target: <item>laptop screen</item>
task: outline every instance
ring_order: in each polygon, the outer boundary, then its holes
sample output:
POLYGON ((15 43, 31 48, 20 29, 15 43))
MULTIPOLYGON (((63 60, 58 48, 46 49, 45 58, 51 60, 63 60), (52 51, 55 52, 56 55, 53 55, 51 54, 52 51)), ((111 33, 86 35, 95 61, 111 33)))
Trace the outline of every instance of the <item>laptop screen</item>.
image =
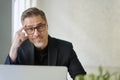
POLYGON ((0 65, 0 80, 67 80, 67 69, 66 67, 58 66, 33 66, 19 65, 0 65))

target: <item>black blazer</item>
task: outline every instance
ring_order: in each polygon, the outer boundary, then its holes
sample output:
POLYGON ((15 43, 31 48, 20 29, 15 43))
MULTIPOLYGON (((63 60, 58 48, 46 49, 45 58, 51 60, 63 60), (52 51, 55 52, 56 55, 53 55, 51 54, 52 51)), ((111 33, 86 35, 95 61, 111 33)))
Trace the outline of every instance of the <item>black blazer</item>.
MULTIPOLYGON (((78 74, 86 74, 86 73, 77 57, 77 56, 74 50, 73 49, 72 43, 65 41, 59 39, 53 38, 49 36, 48 41, 48 65, 51 66, 66 66, 68 68, 68 72, 69 72, 72 78, 73 78, 78 74)), ((8 56, 6 59, 5 64, 13 64, 28 65, 34 65, 34 46, 29 40, 25 40, 27 41, 24 41, 22 45, 19 47, 18 52, 18 56, 15 62, 11 63, 11 61, 9 55, 8 56)))

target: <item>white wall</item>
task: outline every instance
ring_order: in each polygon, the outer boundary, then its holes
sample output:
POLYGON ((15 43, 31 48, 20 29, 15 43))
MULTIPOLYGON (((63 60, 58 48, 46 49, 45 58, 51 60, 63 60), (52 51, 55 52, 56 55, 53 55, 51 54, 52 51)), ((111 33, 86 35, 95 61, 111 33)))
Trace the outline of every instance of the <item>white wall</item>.
POLYGON ((12 0, 0 0, 0 64, 3 64, 7 55, 8 55, 9 50, 11 42, 11 30, 12 26, 11 28, 12 22, 12 0))
POLYGON ((80 60, 84 67, 91 66, 96 66, 96 67, 100 65, 108 67, 120 67, 120 34, 119 36, 120 32, 120 1, 118 0, 38 0, 38 7, 45 11, 46 14, 48 19, 49 27, 49 33, 53 36, 72 42, 74 46, 74 48, 80 60))

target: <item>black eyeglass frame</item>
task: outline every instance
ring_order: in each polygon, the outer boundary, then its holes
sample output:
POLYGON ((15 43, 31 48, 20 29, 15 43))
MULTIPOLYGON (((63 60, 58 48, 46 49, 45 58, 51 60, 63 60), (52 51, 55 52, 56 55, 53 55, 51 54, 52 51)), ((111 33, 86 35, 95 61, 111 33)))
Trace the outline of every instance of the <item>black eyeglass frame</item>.
POLYGON ((41 23, 39 24, 35 27, 31 26, 27 26, 29 27, 24 29, 25 31, 28 35, 32 35, 35 31, 36 28, 38 32, 41 32, 45 30, 46 28, 46 23, 41 23))

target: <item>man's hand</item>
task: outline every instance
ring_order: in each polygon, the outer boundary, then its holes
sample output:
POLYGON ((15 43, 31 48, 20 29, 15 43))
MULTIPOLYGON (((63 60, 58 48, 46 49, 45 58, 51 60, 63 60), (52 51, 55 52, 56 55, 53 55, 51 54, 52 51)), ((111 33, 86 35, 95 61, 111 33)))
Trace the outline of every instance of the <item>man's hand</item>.
POLYGON ((23 26, 15 33, 15 37, 14 37, 12 45, 10 50, 9 55, 12 61, 13 62, 14 62, 17 56, 17 51, 19 46, 28 38, 26 34, 25 36, 26 33, 22 31, 25 29, 25 25, 23 26))

